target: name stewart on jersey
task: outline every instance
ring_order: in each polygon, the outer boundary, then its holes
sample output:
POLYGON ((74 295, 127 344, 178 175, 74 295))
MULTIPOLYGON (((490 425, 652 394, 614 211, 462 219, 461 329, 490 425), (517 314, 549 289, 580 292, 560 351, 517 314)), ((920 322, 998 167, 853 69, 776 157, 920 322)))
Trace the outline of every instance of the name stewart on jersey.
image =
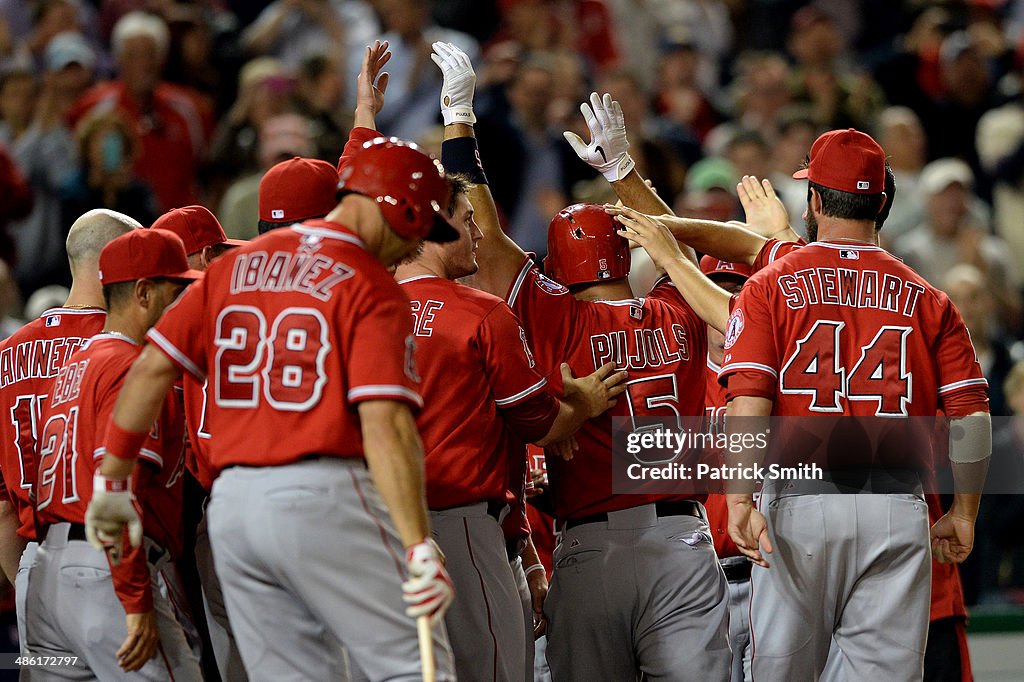
POLYGON ((856 270, 838 267, 816 267, 779 275, 776 282, 789 309, 798 310, 810 305, 836 305, 860 309, 875 309, 899 313, 908 318, 913 316, 920 296, 925 290, 924 286, 889 273, 880 273, 874 270, 856 270))
POLYGON ((42 379, 55 377, 69 357, 84 344, 86 338, 74 337, 32 340, 5 347, 0 353, 0 389, 27 379, 42 379))
POLYGON ((595 370, 608 362, 615 362, 616 370, 653 368, 689 360, 689 346, 685 329, 679 324, 671 324, 672 342, 667 339, 664 328, 650 328, 632 329, 632 336, 625 330, 590 335, 590 340, 595 370))
POLYGON ((232 294, 251 292, 295 292, 308 295, 320 301, 329 301, 337 284, 353 276, 353 270, 348 266, 326 255, 317 253, 278 251, 269 254, 264 251, 255 251, 238 255, 233 266, 230 290, 232 294))

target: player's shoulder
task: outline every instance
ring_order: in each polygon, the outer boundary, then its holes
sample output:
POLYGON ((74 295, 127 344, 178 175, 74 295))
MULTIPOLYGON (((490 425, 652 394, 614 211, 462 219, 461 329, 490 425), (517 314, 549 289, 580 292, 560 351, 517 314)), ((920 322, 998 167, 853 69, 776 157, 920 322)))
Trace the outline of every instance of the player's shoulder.
POLYGON ((32 341, 71 336, 87 338, 99 332, 106 321, 106 313, 102 308, 91 307, 89 308, 54 308, 46 310, 37 318, 26 323, 2 343, 4 347, 32 341))
POLYGON ((529 255, 524 255, 523 260, 516 277, 511 286, 507 299, 510 305, 514 305, 522 296, 537 297, 563 297, 566 301, 575 300, 567 287, 543 274, 540 268, 529 255))

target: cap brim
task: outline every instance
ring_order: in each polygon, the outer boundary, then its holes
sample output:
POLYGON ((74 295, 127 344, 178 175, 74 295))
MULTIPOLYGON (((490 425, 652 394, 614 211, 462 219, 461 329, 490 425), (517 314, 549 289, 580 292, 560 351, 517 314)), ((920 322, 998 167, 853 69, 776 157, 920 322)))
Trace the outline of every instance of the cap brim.
POLYGON ((431 230, 428 234, 425 239, 432 242, 445 243, 459 240, 459 232, 444 218, 440 215, 435 213, 434 220, 434 224, 431 230))
POLYGON ((225 246, 232 247, 240 247, 245 245, 250 242, 247 240, 242 240, 229 238, 224 240, 221 244, 225 246))
POLYGON ((809 168, 803 168, 793 173, 792 178, 797 179, 808 179, 809 168))
POLYGON ((193 281, 203 279, 204 273, 193 269, 189 269, 178 273, 163 275, 160 277, 167 279, 172 279, 193 281))

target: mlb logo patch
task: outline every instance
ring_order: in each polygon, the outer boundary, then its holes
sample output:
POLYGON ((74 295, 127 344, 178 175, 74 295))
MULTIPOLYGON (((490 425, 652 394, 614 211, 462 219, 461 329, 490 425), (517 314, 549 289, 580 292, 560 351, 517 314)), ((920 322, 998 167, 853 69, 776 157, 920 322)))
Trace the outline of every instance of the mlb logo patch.
POLYGON ((271 214, 272 218, 276 220, 284 219, 284 210, 280 209, 272 209, 271 214))
POLYGON ((870 181, 858 180, 857 183, 857 190, 870 190, 870 181))
POLYGON ((859 252, 855 250, 840 250, 839 254, 841 259, 855 260, 859 260, 859 252))
POLYGON ((59 326, 61 322, 61 315, 51 315, 46 317, 45 326, 50 327, 59 326))
POLYGON ((641 320, 643 316, 643 312, 641 306, 630 306, 630 316, 634 319, 641 320))

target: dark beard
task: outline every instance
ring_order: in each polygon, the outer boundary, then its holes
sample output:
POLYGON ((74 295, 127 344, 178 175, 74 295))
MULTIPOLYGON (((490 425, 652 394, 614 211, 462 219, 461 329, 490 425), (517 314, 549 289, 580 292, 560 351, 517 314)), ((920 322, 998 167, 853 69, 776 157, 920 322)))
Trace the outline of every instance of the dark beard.
POLYGON ((818 224, 814 215, 809 209, 805 221, 808 244, 817 241, 818 233, 818 224))

